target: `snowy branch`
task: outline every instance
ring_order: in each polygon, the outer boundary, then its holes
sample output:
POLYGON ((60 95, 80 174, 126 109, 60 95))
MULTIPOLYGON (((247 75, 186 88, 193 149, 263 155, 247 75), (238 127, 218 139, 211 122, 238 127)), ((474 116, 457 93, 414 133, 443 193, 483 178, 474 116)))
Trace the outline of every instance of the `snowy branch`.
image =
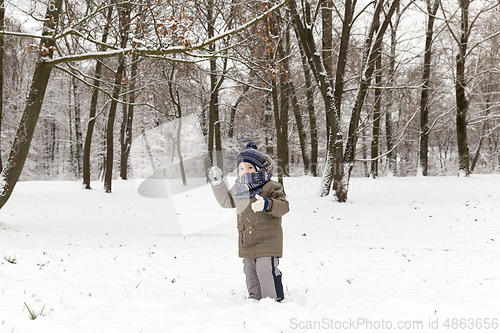
MULTIPOLYGON (((69 55, 53 59, 45 59, 47 64, 55 65, 68 62, 92 59, 98 59, 109 58, 125 54, 136 53, 142 56, 154 57, 161 56, 165 56, 173 54, 185 54, 191 57, 200 57, 207 58, 215 56, 206 50, 208 46, 220 40, 236 34, 248 28, 257 22, 263 19, 284 5, 287 2, 284 0, 269 9, 257 17, 234 29, 225 32, 219 35, 202 42, 196 45, 176 46, 169 46, 165 48, 133 47, 92 52, 75 55, 69 55), (194 54, 193 51, 199 51, 203 54, 194 54)), ((6 32, 0 32, 4 34, 9 34, 21 36, 28 36, 36 38, 48 38, 38 35, 34 35, 22 33, 6 32)), ((68 34, 76 34, 80 36, 76 31, 69 29, 56 37, 60 38, 68 34)), ((86 38, 85 39, 99 45, 104 45, 97 41, 86 38)), ((109 48, 109 44, 104 46, 109 48)))

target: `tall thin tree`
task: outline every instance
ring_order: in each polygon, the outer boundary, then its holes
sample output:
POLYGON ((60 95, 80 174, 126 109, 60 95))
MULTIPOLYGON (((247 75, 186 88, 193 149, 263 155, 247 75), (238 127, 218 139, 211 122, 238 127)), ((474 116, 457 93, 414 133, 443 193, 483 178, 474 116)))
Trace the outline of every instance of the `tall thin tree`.
POLYGON ((181 100, 179 96, 179 91, 176 89, 174 89, 175 69, 175 65, 173 65, 169 80, 168 81, 169 93, 171 101, 174 107, 175 116, 177 121, 177 130, 175 142, 176 150, 179 161, 179 166, 184 187, 187 183, 186 173, 184 165, 184 161, 181 149, 181 143, 182 135, 181 137, 182 129, 182 113, 181 100))
MULTIPOLYGON (((3 167, 1 152, 2 141, 1 138, 2 129, 3 111, 3 98, 4 76, 4 65, 3 67, 4 59, 4 36, 0 34, 0 173, 3 167)), ((4 31, 5 8, 4 0, 0 0, 0 30, 4 31)))
POLYGON ((397 156, 394 143, 394 134, 395 130, 394 127, 393 116, 396 103, 394 94, 396 81, 396 49, 398 42, 397 37, 397 33, 401 17, 401 13, 398 5, 396 11, 394 20, 391 24, 391 44, 389 57, 388 80, 389 87, 386 93, 386 110, 385 115, 386 137, 386 142, 388 162, 388 175, 396 175, 397 169, 397 156))
MULTIPOLYGON (((381 107, 382 89, 381 85, 382 81, 382 43, 379 48, 374 49, 376 59, 375 62, 375 82, 373 115, 372 141, 371 142, 371 160, 370 175, 373 179, 378 177, 379 153, 379 143, 380 127, 380 123, 382 112, 381 107)), ((378 30, 379 28, 380 22, 379 18, 375 18, 375 29, 378 30)))
POLYGON ((456 58, 456 77, 455 81, 456 101, 456 120, 457 136, 458 156, 459 160, 458 165, 459 175, 469 176, 470 172, 469 163, 469 149, 467 135, 467 114, 469 106, 469 102, 466 93, 467 80, 465 74, 465 68, 469 35, 469 10, 470 0, 459 0, 461 16, 460 27, 461 25, 458 47, 458 52, 456 58))
MULTIPOLYGON (((354 22, 354 11, 358 0, 346 0, 344 4, 344 15, 342 27, 342 32, 340 38, 340 43, 337 60, 333 90, 333 101, 337 112, 337 116, 340 120, 341 114, 342 102, 345 82, 344 77, 346 69, 349 44, 351 34, 351 30, 354 22)), ((323 178, 322 196, 328 195, 333 182, 334 188, 337 188, 342 178, 344 170, 342 165, 343 163, 343 146, 341 133, 339 132, 336 137, 329 135, 327 162, 323 178)), ((345 188, 345 194, 341 195, 348 195, 345 188)), ((343 185, 341 188, 344 189, 343 185)))
POLYGON ((427 177, 428 173, 428 144, 430 127, 429 126, 429 101, 430 83, 431 71, 432 49, 434 34, 434 27, 435 17, 439 6, 440 0, 427 0, 427 23, 423 70, 422 75, 422 86, 420 102, 420 119, 421 117, 420 132, 419 159, 419 168, 422 175, 427 177))
POLYGON ((373 75, 377 54, 376 50, 380 49, 382 45, 382 39, 394 13, 399 5, 399 0, 394 0, 387 11, 383 20, 380 24, 379 28, 375 30, 376 23, 384 5, 384 0, 377 0, 373 16, 373 20, 365 41, 362 70, 362 77, 358 89, 357 94, 351 114, 348 136, 345 150, 344 159, 345 172, 343 176, 343 183, 348 186, 352 170, 353 170, 356 151, 356 145, 358 137, 358 133, 359 121, 364 103, 373 75))
POLYGON ((306 93, 306 101, 309 119, 310 147, 311 145, 310 152, 310 168, 309 168, 311 176, 316 177, 317 175, 318 153, 318 134, 316 113, 314 103, 314 87, 312 83, 311 71, 309 67, 308 61, 303 48, 302 44, 299 43, 299 48, 301 56, 302 63, 302 67, 304 72, 304 78, 306 93))
MULTIPOLYGON (((86 189, 91 189, 91 176, 90 169, 91 165, 90 161, 92 140, 96 121, 97 108, 102 67, 102 59, 96 58, 96 67, 95 67, 90 110, 84 146, 83 157, 83 184, 86 189)), ((109 33, 110 26, 113 10, 112 5, 108 10, 106 17, 106 23, 103 30, 101 41, 101 51, 105 51, 105 46, 109 33)))
POLYGON ((78 179, 82 176, 83 145, 82 139, 83 135, 81 123, 81 112, 80 95, 77 83, 77 80, 75 76, 71 77, 73 89, 73 101, 74 115, 75 137, 75 151, 76 173, 78 179))
MULTIPOLYGON (((125 71, 126 63, 125 55, 121 54, 119 57, 119 62, 115 77, 114 86, 107 124, 106 131, 106 166, 104 184, 105 193, 112 193, 112 182, 114 155, 114 124, 118 102, 118 99, 123 88, 123 75, 125 71)), ((119 15, 119 30, 121 47, 123 50, 127 46, 129 34, 130 15, 131 11, 130 4, 124 2, 120 2, 117 7, 119 15)))
MULTIPOLYGON (((289 0, 288 4, 300 43, 302 44, 312 71, 315 77, 325 104, 327 118, 331 131, 334 135, 330 135, 330 140, 333 141, 333 156, 327 157, 327 163, 325 173, 329 170, 329 175, 333 175, 333 185, 338 202, 344 202, 347 198, 347 189, 341 181, 343 174, 342 155, 343 157, 343 144, 341 132, 339 113, 338 114, 333 96, 333 88, 326 72, 324 63, 319 54, 315 41, 314 34, 312 30, 313 26, 311 23, 311 10, 309 1, 304 3, 304 11, 305 13, 303 18, 299 15, 295 0, 289 0)), ((326 188, 331 188, 331 182, 323 186, 323 194, 326 188)))
MULTIPOLYGON (((136 99, 136 84, 140 59, 138 54, 135 50, 132 52, 131 75, 129 82, 128 105, 124 105, 124 114, 122 122, 121 136, 120 173, 120 177, 125 180, 128 179, 128 163, 130 152, 132 145, 132 134, 134 115, 134 111, 136 99)), ((140 19, 136 27, 136 35, 139 40, 144 37, 144 32, 143 28, 144 22, 143 13, 141 10, 140 19)))
MULTIPOLYGON (((217 59, 215 56, 210 58, 209 62, 210 70, 210 94, 209 111, 208 148, 209 156, 211 165, 216 165, 223 169, 223 167, 221 136, 221 128, 219 118, 219 91, 226 76, 217 74, 217 59), (215 162, 214 159, 214 149, 215 151, 215 162)), ((207 11, 207 30, 209 39, 215 37, 215 31, 216 17, 214 0, 208 0, 206 5, 207 11)), ((209 50, 214 54, 216 45, 214 43, 209 46, 209 50)), ((226 59, 224 64, 227 64, 226 59)))

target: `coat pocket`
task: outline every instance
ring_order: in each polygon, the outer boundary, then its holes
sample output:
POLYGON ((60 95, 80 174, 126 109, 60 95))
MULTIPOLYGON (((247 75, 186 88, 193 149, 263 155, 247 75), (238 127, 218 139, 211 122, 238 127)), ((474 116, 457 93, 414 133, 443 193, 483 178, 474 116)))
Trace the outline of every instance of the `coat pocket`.
POLYGON ((239 247, 247 247, 244 235, 245 226, 243 224, 239 224, 237 225, 238 233, 238 239, 239 247))

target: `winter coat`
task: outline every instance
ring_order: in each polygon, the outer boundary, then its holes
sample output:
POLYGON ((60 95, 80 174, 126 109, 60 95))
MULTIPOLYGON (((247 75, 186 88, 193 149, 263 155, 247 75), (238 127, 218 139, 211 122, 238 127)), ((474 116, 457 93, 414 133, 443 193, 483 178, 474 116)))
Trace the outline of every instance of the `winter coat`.
POLYGON ((283 245, 283 238, 282 221, 281 217, 289 211, 289 204, 286 198, 281 184, 275 181, 271 180, 261 187, 263 191, 260 195, 262 197, 272 199, 273 203, 271 209, 267 211, 254 212, 250 205, 257 200, 253 197, 248 199, 235 199, 235 186, 229 192, 224 182, 221 185, 212 187, 215 196, 220 205, 225 208, 236 208, 237 214, 237 220, 239 251, 239 256, 242 258, 254 259, 262 257, 282 257, 283 245))

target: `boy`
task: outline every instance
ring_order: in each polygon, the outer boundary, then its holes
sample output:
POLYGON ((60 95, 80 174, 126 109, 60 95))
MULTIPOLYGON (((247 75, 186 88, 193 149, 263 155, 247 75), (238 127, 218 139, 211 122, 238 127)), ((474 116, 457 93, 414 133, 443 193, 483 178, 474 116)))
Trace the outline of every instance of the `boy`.
POLYGON ((281 217, 289 211, 289 204, 286 198, 281 184, 271 179, 271 159, 257 150, 257 146, 253 141, 247 144, 246 149, 240 152, 237 157, 238 178, 229 192, 221 170, 215 166, 209 170, 209 176, 214 194, 220 205, 225 208, 236 208, 237 212, 239 255, 243 259, 244 269, 249 298, 258 300, 268 297, 280 302, 284 299, 284 295, 281 277, 281 272, 277 267, 282 256, 283 242, 283 232, 281 224, 281 217))

